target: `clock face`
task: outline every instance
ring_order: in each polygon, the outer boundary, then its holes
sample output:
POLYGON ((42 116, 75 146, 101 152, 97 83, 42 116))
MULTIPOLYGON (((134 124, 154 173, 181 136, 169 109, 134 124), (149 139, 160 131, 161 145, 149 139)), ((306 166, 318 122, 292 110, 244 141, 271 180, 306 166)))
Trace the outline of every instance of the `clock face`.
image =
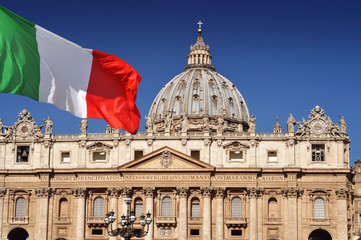
POLYGON ((313 120, 311 124, 311 128, 312 132, 316 134, 320 134, 324 132, 325 128, 325 122, 322 120, 313 120))
POLYGON ((20 135, 25 136, 29 134, 31 130, 31 125, 29 123, 25 122, 20 124, 19 124, 17 128, 17 133, 20 135))

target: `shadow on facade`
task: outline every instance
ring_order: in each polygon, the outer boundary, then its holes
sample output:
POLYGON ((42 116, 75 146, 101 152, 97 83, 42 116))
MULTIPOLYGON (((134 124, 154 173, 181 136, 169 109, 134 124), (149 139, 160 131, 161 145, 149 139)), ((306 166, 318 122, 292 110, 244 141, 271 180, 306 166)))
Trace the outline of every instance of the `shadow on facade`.
POLYGON ((8 239, 9 240, 26 240, 29 235, 27 231, 25 229, 21 228, 16 228, 12 229, 9 233, 7 237, 8 239))
POLYGON ((332 238, 330 234, 325 230, 321 229, 316 229, 318 230, 314 230, 309 236, 308 240, 332 240, 332 238))

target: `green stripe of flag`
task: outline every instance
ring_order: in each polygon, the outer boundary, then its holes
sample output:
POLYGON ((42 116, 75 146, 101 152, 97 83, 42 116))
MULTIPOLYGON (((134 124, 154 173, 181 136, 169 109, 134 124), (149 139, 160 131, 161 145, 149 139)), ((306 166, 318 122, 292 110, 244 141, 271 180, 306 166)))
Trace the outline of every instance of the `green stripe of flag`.
POLYGON ((12 93, 26 96, 38 101, 39 97, 40 71, 40 57, 38 51, 38 47, 36 39, 36 31, 35 24, 8 10, 0 5, 0 92, 7 93, 12 93))

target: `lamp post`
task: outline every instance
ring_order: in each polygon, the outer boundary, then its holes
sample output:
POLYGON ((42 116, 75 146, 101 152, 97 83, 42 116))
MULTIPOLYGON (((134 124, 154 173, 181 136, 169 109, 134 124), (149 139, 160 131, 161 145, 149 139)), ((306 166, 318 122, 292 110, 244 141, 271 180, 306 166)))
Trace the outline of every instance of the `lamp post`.
POLYGON ((148 233, 149 229, 149 225, 152 223, 151 214, 148 212, 145 217, 143 214, 140 216, 140 222, 139 222, 142 227, 142 229, 134 229, 133 225, 136 220, 135 212, 130 210, 130 205, 132 201, 131 197, 127 195, 124 201, 127 205, 127 214, 125 217, 124 213, 121 217, 120 225, 121 223, 121 228, 119 228, 113 229, 112 225, 116 220, 114 211, 110 211, 110 212, 106 214, 106 218, 104 220, 109 237, 110 236, 118 236, 118 235, 122 237, 126 240, 130 240, 133 237, 142 237, 144 236, 148 233), (144 230, 144 229, 147 225, 146 230, 144 230))

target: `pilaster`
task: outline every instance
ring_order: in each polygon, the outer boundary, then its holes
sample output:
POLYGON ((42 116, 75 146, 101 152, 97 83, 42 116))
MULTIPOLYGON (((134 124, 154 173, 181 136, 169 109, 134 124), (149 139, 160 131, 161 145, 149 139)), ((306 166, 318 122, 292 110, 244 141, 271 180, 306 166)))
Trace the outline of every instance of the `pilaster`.
POLYGON ((216 240, 223 240, 224 238, 224 203, 225 189, 223 188, 218 188, 216 189, 215 190, 216 211, 216 240))
POLYGON ((145 237, 145 240, 152 240, 154 235, 154 223, 155 219, 154 214, 154 197, 155 189, 150 187, 145 187, 147 188, 143 188, 145 196, 146 204, 146 211, 150 213, 151 214, 151 218, 153 218, 153 220, 151 224, 149 225, 149 229, 148 233, 145 237))
POLYGON ((179 220, 178 239, 181 240, 186 240, 187 238, 188 232, 187 225, 188 227, 187 214, 187 199, 189 192, 188 188, 182 187, 181 187, 176 190, 178 190, 179 202, 179 220))
POLYGON ((335 191, 337 197, 338 219, 337 229, 338 235, 338 240, 346 240, 348 239, 347 224, 347 201, 349 190, 345 188, 340 188, 335 191))
POLYGON ((85 188, 74 188, 76 189, 72 189, 72 193, 76 199, 77 204, 76 221, 76 239, 79 240, 84 240, 85 236, 85 211, 86 211, 85 207, 85 203, 86 195, 87 193, 85 188))
POLYGON ((203 202, 203 215, 202 222, 203 220, 202 229, 202 240, 210 240, 211 238, 211 201, 212 189, 209 187, 205 187, 200 190, 202 190, 203 202))
POLYGON ((250 204, 249 224, 249 240, 258 240, 258 235, 257 210, 257 205, 258 189, 256 188, 248 188, 247 190, 249 198, 250 204))
POLYGON ((52 190, 49 188, 38 188, 34 190, 37 197, 37 216, 36 223, 37 235, 37 239, 47 240, 48 226, 48 218, 49 212, 48 214, 49 206, 49 198, 52 194, 52 190))

